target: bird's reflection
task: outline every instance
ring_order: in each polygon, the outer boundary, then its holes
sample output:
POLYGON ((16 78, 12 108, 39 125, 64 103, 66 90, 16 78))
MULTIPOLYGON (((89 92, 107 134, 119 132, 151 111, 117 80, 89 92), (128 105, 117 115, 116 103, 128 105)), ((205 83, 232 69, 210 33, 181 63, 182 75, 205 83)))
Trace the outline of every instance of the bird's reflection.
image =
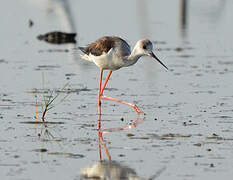
POLYGON ((115 161, 100 161, 95 164, 88 166, 80 170, 84 178, 98 179, 111 180, 143 180, 143 178, 140 178, 133 169, 130 168, 115 161))
MULTIPOLYGON (((136 118, 136 119, 132 124, 125 126, 117 128, 100 129, 98 132, 98 138, 99 142, 98 147, 99 156, 99 160, 98 162, 88 166, 81 169, 81 173, 84 178, 113 180, 111 179, 118 180, 141 180, 144 178, 140 178, 133 169, 122 164, 116 161, 112 161, 111 156, 103 137, 103 134, 106 134, 123 130, 130 129, 137 126, 139 123, 144 121, 145 117, 141 117, 143 118, 136 118), (107 160, 103 160, 103 157, 102 152, 104 151, 107 157, 107 160)), ((101 127, 101 115, 99 115, 98 126, 101 127)))

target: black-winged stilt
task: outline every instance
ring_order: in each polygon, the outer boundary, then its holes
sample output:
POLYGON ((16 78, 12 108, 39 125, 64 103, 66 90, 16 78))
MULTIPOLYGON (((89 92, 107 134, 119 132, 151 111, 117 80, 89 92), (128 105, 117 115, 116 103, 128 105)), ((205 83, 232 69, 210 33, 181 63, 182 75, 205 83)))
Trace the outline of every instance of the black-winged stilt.
POLYGON ((103 92, 110 77, 113 71, 117 70, 123 67, 127 67, 132 65, 136 63, 140 57, 145 56, 150 56, 157 60, 161 64, 167 69, 169 69, 154 55, 153 51, 153 45, 150 40, 147 39, 138 41, 132 51, 131 51, 130 47, 126 41, 118 37, 112 36, 106 36, 99 39, 85 47, 78 47, 84 54, 81 58, 95 63, 100 69, 100 80, 99 91, 98 106, 99 114, 101 114, 101 99, 105 99, 110 100, 124 104, 125 104, 131 107, 139 114, 144 114, 144 112, 139 109, 135 104, 129 103, 115 98, 104 96, 103 92), (109 73, 102 87, 102 82, 103 70, 109 70, 109 73))

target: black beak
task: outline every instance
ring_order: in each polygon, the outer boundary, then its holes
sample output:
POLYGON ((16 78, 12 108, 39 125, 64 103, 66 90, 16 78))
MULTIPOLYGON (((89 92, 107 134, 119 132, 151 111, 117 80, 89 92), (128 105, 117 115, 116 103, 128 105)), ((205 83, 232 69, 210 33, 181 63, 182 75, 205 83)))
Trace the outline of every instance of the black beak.
POLYGON ((162 65, 163 65, 163 68, 164 66, 167 70, 169 69, 165 66, 167 65, 165 65, 157 58, 153 52, 149 53, 149 55, 155 59, 162 65))

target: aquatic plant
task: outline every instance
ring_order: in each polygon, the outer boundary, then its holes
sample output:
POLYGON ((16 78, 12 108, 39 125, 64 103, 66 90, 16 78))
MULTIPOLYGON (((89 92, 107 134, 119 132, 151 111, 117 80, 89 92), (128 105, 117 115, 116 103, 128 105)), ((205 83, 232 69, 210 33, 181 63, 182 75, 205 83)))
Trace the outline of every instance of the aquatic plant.
POLYGON ((39 103, 37 97, 38 97, 36 94, 35 111, 35 116, 34 116, 37 121, 38 117, 38 112, 37 107, 38 109, 38 103, 40 104, 41 108, 42 115, 41 118, 42 122, 45 122, 46 116, 49 110, 53 109, 56 106, 60 104, 68 97, 71 92, 70 88, 67 87, 70 87, 69 83, 66 83, 61 89, 57 90, 46 90, 44 87, 44 74, 42 77, 42 87, 43 85, 42 93, 41 93, 43 97, 42 97, 43 99, 41 103, 39 103), (62 96, 60 95, 64 93, 66 93, 65 95, 61 97, 62 96), (60 97, 60 100, 56 100, 60 97), (48 94, 50 95, 45 95, 48 94))

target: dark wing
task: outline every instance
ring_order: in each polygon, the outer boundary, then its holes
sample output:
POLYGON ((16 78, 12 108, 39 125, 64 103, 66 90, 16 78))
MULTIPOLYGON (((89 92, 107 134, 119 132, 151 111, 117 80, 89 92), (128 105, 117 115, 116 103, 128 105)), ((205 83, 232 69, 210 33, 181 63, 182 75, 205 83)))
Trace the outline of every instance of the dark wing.
POLYGON ((88 55, 91 53, 92 55, 99 56, 103 54, 103 52, 107 53, 110 49, 115 47, 118 43, 123 41, 126 42, 122 39, 117 37, 109 36, 105 36, 90 44, 86 47, 79 47, 80 50, 84 53, 88 55))

